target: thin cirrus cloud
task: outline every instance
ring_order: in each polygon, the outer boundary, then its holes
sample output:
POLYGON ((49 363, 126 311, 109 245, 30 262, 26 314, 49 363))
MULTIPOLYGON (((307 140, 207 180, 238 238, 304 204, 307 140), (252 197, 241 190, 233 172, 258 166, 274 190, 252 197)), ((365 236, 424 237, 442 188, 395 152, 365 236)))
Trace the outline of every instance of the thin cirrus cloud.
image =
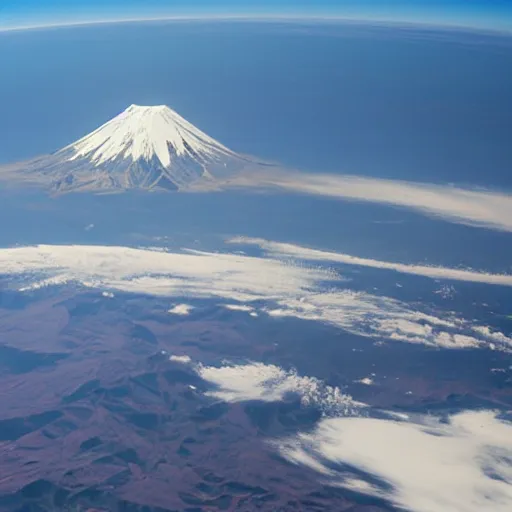
POLYGON ((400 508, 414 512, 448 511, 467 512, 478 512, 485 510, 496 512, 507 512, 512 509, 512 423, 499 417, 495 411, 482 410, 478 411, 465 411, 443 418, 432 416, 420 416, 402 421, 364 417, 330 418, 322 420, 313 433, 302 433, 275 443, 283 456, 293 463, 311 468, 330 483, 350 490, 390 501, 400 508))
POLYGON ((230 243, 254 245, 259 247, 275 257, 290 257, 304 260, 329 262, 388 270, 406 274, 416 275, 436 279, 442 279, 499 285, 512 286, 512 274, 493 274, 470 269, 461 269, 446 267, 398 263, 358 257, 347 254, 313 249, 293 244, 268 241, 264 239, 244 237, 237 237, 227 240, 230 243))
MULTIPOLYGON (((512 339, 491 327, 457 317, 454 313, 421 311, 421 305, 411 305, 389 297, 351 290, 342 276, 325 267, 307 264, 309 253, 298 246, 290 246, 285 250, 276 242, 266 242, 269 255, 257 257, 238 254, 191 251, 176 253, 164 250, 101 246, 37 246, 0 249, 0 266, 3 275, 8 276, 12 284, 16 282, 20 291, 27 291, 49 286, 69 286, 73 283, 110 292, 117 291, 166 297, 222 299, 241 306, 253 316, 263 313, 271 317, 289 317, 328 324, 364 337, 447 348, 489 347, 493 349, 512 350, 512 339), (292 251, 295 257, 293 263, 288 256, 292 251)), ((169 312, 180 315, 190 311, 189 305, 179 304, 169 312)), ((336 253, 326 253, 316 260, 335 261, 336 253)), ((491 274, 487 281, 478 281, 496 284, 495 276, 491 274)), ((251 239, 240 239, 246 243, 251 239)))
POLYGON ((293 192, 348 200, 372 202, 410 209, 420 213, 455 223, 509 232, 512 231, 512 194, 492 191, 403 181, 380 179, 346 175, 310 174, 288 171, 273 171, 272 174, 261 174, 248 177, 243 176, 231 182, 233 186, 271 187, 293 192))

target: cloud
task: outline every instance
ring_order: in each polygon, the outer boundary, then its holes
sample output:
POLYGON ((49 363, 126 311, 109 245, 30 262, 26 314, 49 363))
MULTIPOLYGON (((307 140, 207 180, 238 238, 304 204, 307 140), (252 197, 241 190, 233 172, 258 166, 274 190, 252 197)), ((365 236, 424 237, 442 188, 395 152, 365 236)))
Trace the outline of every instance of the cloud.
MULTIPOLYGON (((262 401, 267 402, 283 401, 289 393, 298 394, 303 405, 318 407, 324 415, 313 431, 299 433, 289 437, 269 442, 285 458, 295 464, 305 466, 317 472, 325 483, 385 500, 400 508, 417 512, 429 512, 436 510, 459 512, 478 512, 485 510, 508 512, 512 506, 512 422, 499 417, 497 412, 488 410, 464 411, 446 416, 398 413, 393 411, 375 411, 380 418, 373 417, 371 408, 314 377, 301 376, 294 370, 287 370, 276 365, 257 362, 243 364, 224 363, 221 367, 197 365, 195 370, 206 381, 217 387, 207 395, 226 402, 262 401)), ((359 382, 371 385, 373 379, 365 378, 359 382)))
POLYGON ((168 313, 176 315, 185 316, 190 314, 190 313, 194 308, 193 306, 186 304, 178 304, 168 310, 168 313))
POLYGON ((324 279, 336 279, 328 270, 310 268, 306 270, 271 258, 254 258, 238 254, 212 253, 193 251, 179 253, 115 246, 64 246, 39 245, 35 246, 0 249, 0 268, 3 275, 18 275, 26 284, 20 288, 24 290, 76 282, 85 286, 110 288, 122 291, 164 296, 220 297, 241 302, 264 298, 269 299, 293 295, 306 291, 324 279))
POLYGON ((322 420, 313 433, 303 433, 277 443, 282 456, 295 463, 306 466, 318 472, 331 483, 348 489, 388 500, 397 506, 415 512, 448 511, 459 512, 479 512, 486 509, 495 512, 507 512, 512 509, 512 423, 501 419, 492 411, 466 411, 443 419, 429 416, 418 416, 414 420, 398 421, 365 417, 334 418, 322 420))
POLYGON ((187 364, 191 362, 191 358, 187 355, 171 355, 169 358, 169 360, 175 362, 185 364, 187 364))
POLYGON ((351 396, 342 393, 339 388, 326 385, 317 378, 298 375, 295 370, 285 370, 275 365, 253 362, 248 364, 236 365, 225 365, 220 367, 206 366, 199 365, 197 369, 199 375, 205 380, 215 385, 219 388, 208 393, 211 396, 227 402, 236 402, 256 400, 268 402, 282 401, 288 394, 292 393, 300 396, 302 404, 316 406, 325 413, 338 415, 357 414, 365 405, 353 400, 351 396))
POLYGON ((265 311, 272 317, 292 317, 332 324, 355 334, 376 339, 384 339, 454 349, 486 346, 508 350, 512 349, 512 339, 500 332, 493 331, 488 326, 475 326, 471 322, 456 317, 440 318, 417 311, 406 304, 388 297, 379 296, 348 290, 337 290, 330 292, 311 293, 299 298, 289 298, 277 301, 275 307, 268 307, 265 311))
POLYGON ((366 377, 359 380, 354 381, 357 383, 359 383, 365 385, 370 386, 374 384, 374 380, 370 377, 366 377))
POLYGON ((443 279, 508 286, 512 286, 512 274, 494 274, 468 269, 461 269, 445 267, 410 264, 396 263, 359 257, 341 253, 318 250, 292 244, 268 241, 260 238, 237 237, 227 241, 230 243, 252 245, 256 245, 274 257, 283 257, 294 258, 312 261, 320 261, 337 263, 389 270, 407 274, 422 276, 434 279, 443 279))
MULTIPOLYGON (((265 257, 252 257, 247 255, 190 251, 175 253, 164 250, 136 249, 125 247, 89 246, 40 246, 0 249, 0 266, 2 273, 19 282, 19 290, 31 290, 49 286, 62 286, 72 283, 94 288, 169 297, 219 298, 240 303, 234 306, 248 308, 241 303, 259 300, 262 305, 259 311, 274 317, 291 317, 327 323, 357 334, 379 340, 384 339, 449 348, 486 347, 512 350, 512 338, 487 326, 480 326, 449 313, 443 313, 437 316, 416 310, 420 306, 407 304, 392 298, 341 288, 344 279, 330 269, 310 265, 298 259, 311 259, 310 250, 296 246, 263 241, 256 241, 269 252, 265 257), (289 257, 292 253, 296 261, 291 263, 289 257)), ((335 261, 339 254, 313 251, 317 261, 335 261)), ((189 311, 189 305, 181 304, 171 309, 171 313, 183 314, 189 311)))
POLYGON ((236 311, 251 312, 255 309, 251 306, 250 306, 242 304, 225 304, 224 307, 229 310, 236 311))
POLYGON ((512 195, 493 191, 472 189, 413 182, 369 178, 347 175, 311 174, 273 170, 272 174, 243 177, 232 183, 233 185, 263 187, 275 187, 295 192, 343 199, 372 202, 407 208, 432 216, 438 217, 451 222, 512 232, 512 195))

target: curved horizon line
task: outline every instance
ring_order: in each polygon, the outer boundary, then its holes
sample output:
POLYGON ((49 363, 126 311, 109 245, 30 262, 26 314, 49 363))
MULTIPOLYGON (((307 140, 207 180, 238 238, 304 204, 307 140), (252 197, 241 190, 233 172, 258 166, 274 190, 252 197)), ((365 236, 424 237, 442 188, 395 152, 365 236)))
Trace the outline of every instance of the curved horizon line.
POLYGON ((225 21, 242 22, 287 22, 346 23, 361 24, 377 26, 390 26, 401 28, 434 29, 452 31, 485 33, 491 35, 512 36, 512 28, 497 28, 460 23, 444 22, 425 22, 418 20, 402 20, 383 18, 341 16, 313 15, 244 15, 240 14, 232 15, 227 14, 223 15, 181 15, 157 17, 127 18, 91 20, 82 20, 15 26, 0 26, 0 33, 79 27, 85 27, 98 25, 166 22, 197 22, 202 21, 221 22, 225 21))

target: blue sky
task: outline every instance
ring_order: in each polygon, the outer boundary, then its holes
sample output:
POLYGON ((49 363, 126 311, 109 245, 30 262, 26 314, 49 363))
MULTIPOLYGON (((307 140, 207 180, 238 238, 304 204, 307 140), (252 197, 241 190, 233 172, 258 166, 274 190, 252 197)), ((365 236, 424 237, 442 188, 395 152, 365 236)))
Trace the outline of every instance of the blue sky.
POLYGON ((512 30, 512 0, 309 0, 108 0, 1 0, 0 5, 0 28, 46 25, 129 19, 142 19, 178 16, 331 16, 373 20, 422 22, 432 24, 444 24, 512 30))

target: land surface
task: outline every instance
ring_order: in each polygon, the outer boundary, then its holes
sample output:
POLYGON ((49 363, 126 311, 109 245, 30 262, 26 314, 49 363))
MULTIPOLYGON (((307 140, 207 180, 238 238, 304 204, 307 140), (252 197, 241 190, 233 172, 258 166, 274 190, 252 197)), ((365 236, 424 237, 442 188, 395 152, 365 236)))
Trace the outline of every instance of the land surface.
POLYGON ((269 441, 313 427, 322 413, 312 407, 304 407, 294 395, 281 402, 251 402, 225 403, 207 395, 213 386, 201 378, 192 365, 168 360, 170 354, 186 355, 198 364, 215 365, 226 359, 233 361, 256 360, 296 368, 302 374, 315 375, 353 395, 356 399, 378 408, 423 411, 442 406, 454 408, 481 404, 511 407, 511 382, 507 373, 490 371, 494 363, 492 351, 440 351, 400 344, 374 344, 372 340, 301 321, 250 317, 247 313, 227 310, 220 304, 202 301, 189 316, 170 315, 167 300, 132 295, 107 297, 95 292, 67 288, 65 292, 42 290, 28 294, 6 291, 0 295, 0 468, 0 511, 100 510, 157 511, 340 510, 366 512, 389 509, 385 503, 336 488, 326 479, 280 458, 269 441), (372 373, 380 375, 377 385, 368 386, 355 381, 372 373), (323 341, 312 345, 311 339, 323 341))

